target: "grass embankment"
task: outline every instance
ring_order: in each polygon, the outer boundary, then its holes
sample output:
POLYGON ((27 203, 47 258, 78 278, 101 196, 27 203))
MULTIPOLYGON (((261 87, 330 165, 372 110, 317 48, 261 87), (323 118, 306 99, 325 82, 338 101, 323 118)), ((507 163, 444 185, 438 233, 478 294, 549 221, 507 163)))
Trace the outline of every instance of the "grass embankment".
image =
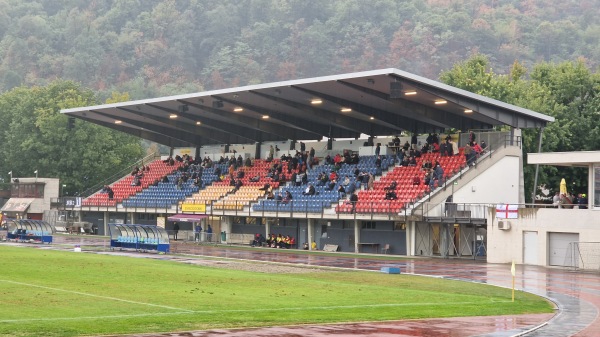
POLYGON ((2 304, 0 308, 0 336, 66 336, 133 333, 314 323, 391 320, 396 319, 551 312, 551 306, 543 299, 517 291, 516 301, 512 304, 510 290, 484 285, 405 275, 390 275, 370 272, 338 271, 296 274, 269 274, 191 265, 169 261, 24 248, 0 247, 2 262, 0 281, 2 304))

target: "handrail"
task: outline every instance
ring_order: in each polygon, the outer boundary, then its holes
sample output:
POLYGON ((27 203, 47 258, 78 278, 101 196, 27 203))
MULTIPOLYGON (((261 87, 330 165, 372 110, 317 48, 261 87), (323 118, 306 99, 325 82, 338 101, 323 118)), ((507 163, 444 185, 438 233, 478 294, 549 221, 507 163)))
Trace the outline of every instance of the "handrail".
POLYGON ((98 191, 105 185, 109 185, 119 179, 125 176, 132 171, 135 166, 139 166, 143 163, 147 163, 156 159, 160 157, 159 152, 154 152, 140 159, 129 165, 125 168, 120 170, 115 173, 92 186, 80 193, 79 196, 86 198, 90 196, 98 191))

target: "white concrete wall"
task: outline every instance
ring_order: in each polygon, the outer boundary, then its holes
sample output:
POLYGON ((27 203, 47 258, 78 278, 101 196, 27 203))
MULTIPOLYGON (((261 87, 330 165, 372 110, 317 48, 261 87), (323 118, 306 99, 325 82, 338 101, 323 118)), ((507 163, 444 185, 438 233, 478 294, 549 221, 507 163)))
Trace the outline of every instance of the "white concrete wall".
POLYGON ((488 224, 488 262, 495 263, 508 263, 513 260, 517 263, 523 263, 523 231, 534 231, 538 233, 538 265, 548 266, 548 240, 550 232, 569 233, 579 233, 580 242, 600 242, 600 215, 599 210, 540 208, 520 208, 518 213, 519 219, 507 219, 511 225, 511 230, 498 230, 498 220, 495 216, 495 209, 490 208, 488 224))
POLYGON ((483 171, 471 181, 459 189, 454 191, 454 203, 499 203, 514 204, 519 202, 519 182, 520 172, 519 157, 506 156, 487 170, 483 171))

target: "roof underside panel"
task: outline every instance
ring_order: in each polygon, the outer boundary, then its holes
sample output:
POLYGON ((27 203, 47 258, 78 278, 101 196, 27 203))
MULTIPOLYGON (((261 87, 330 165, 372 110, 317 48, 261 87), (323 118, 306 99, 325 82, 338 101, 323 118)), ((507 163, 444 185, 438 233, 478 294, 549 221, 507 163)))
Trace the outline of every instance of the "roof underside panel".
POLYGON ((291 140, 320 140, 324 137, 335 138, 357 138, 364 134, 374 136, 387 136, 399 134, 404 131, 421 133, 440 132, 450 129, 462 130, 491 128, 500 125, 507 125, 517 128, 535 128, 544 126, 554 118, 542 114, 501 102, 395 69, 380 70, 211 91, 206 92, 90 107, 62 110, 65 114, 169 146, 197 146, 215 144, 233 144, 291 140))

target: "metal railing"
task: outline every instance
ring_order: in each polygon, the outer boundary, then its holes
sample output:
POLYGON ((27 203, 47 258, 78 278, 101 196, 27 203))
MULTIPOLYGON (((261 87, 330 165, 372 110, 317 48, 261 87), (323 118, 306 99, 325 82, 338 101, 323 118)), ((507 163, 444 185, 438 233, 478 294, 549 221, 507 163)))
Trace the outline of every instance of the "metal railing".
POLYGON ((78 195, 85 198, 88 197, 97 192, 105 185, 109 185, 119 180, 123 177, 130 173, 136 166, 140 166, 144 163, 148 163, 160 157, 159 151, 154 153, 150 154, 143 158, 136 161, 125 168, 114 173, 110 176, 106 178, 85 190, 78 195))

